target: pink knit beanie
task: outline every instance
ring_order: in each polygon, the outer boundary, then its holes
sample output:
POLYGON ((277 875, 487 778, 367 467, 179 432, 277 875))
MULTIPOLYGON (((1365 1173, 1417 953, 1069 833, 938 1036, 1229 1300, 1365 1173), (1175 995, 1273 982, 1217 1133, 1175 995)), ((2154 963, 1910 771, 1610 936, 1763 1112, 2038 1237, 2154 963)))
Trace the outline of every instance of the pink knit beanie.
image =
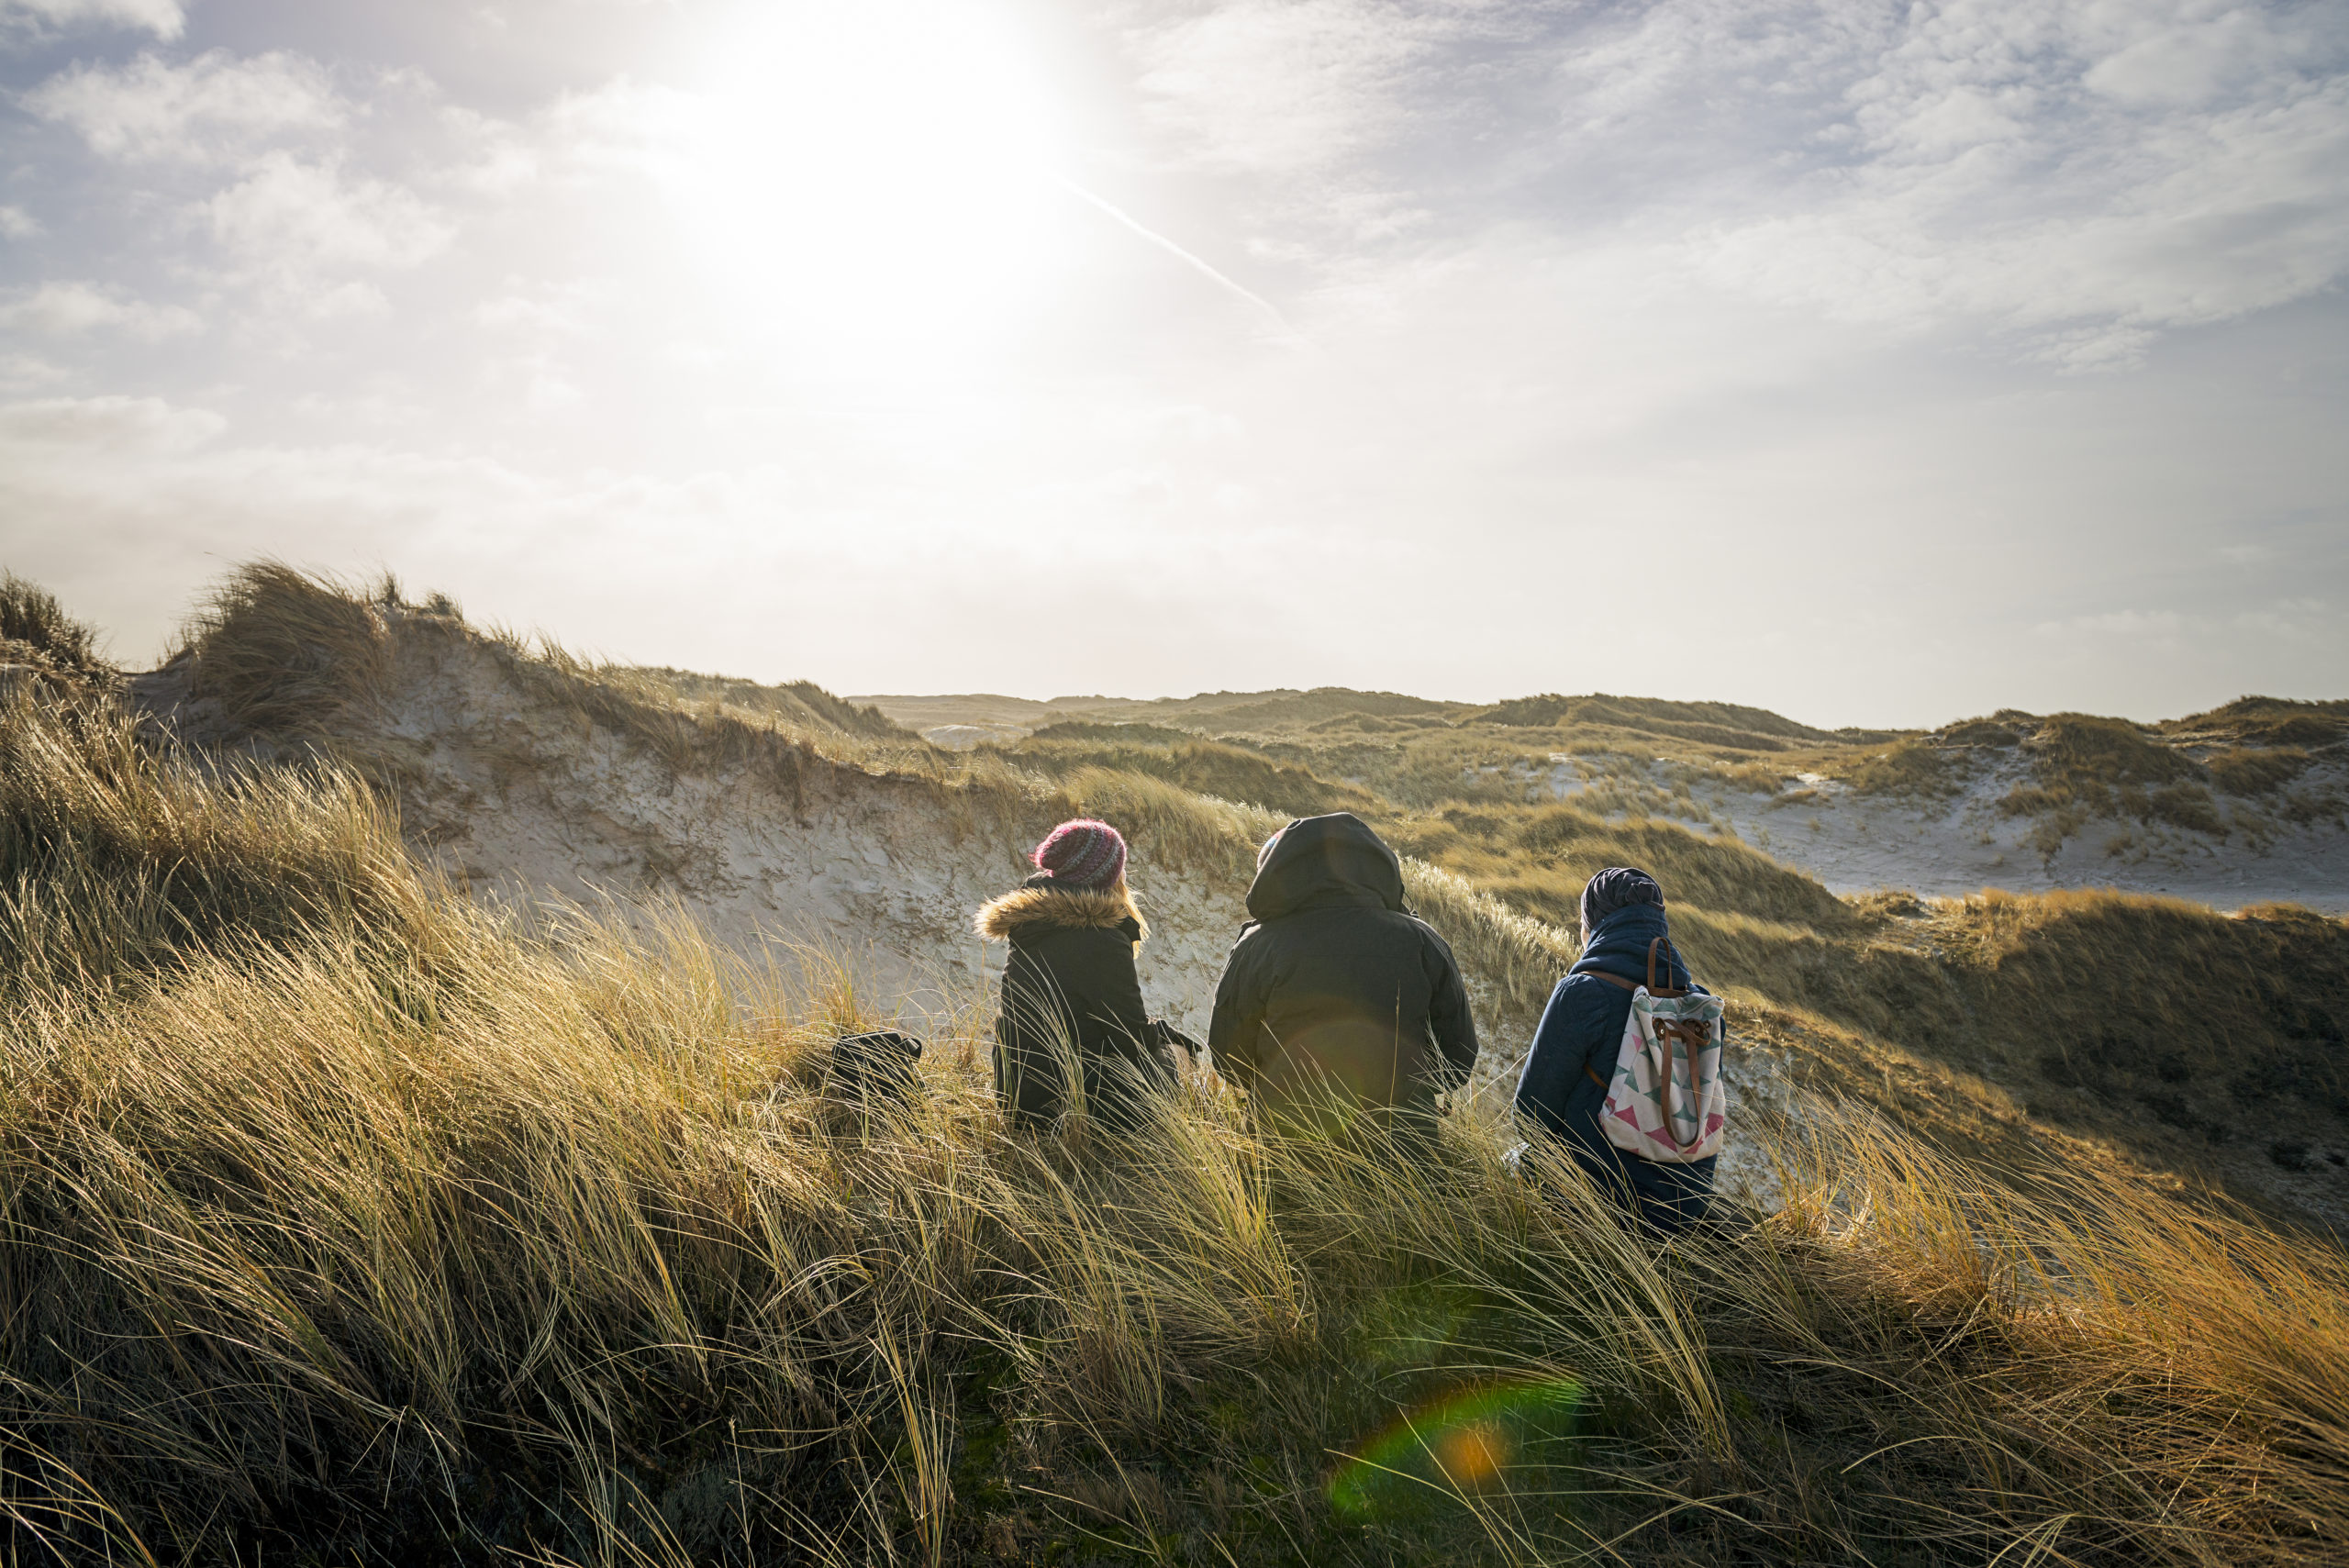
POLYGON ((1112 885, 1123 875, 1127 856, 1127 844, 1115 828, 1098 820, 1078 819, 1061 824, 1032 851, 1031 862, 1056 883, 1078 889, 1098 889, 1112 885))

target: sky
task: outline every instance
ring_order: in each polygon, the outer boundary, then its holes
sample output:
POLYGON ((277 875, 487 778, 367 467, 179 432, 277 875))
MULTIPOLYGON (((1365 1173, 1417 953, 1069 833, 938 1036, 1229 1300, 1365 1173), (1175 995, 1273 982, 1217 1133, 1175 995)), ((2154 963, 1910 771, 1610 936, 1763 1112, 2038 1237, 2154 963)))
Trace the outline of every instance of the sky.
POLYGON ((2243 695, 2349 696, 2349 7, 2187 0, 0 0, 0 564, 49 586, 131 663, 154 661, 222 573, 258 557, 452 595, 474 621, 549 634, 579 652, 860 692, 1163 695, 1331 684, 1464 700, 1584 690, 1755 704, 1817 724, 1928 726, 2002 707, 2173 717, 2243 695))

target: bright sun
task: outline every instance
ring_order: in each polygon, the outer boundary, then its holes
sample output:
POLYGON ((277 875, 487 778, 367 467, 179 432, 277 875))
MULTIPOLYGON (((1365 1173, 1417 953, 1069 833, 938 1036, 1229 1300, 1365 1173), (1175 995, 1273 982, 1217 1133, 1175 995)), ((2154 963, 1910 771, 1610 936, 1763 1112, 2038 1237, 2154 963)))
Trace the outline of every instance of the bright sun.
POLYGON ((1064 161, 1047 83, 1010 17, 982 0, 853 0, 853 4, 765 5, 745 9, 712 40, 676 179, 693 258, 738 327, 834 372, 894 379, 952 367, 1000 342, 1034 311, 1053 280, 1056 234, 1069 221, 1068 198, 1054 178, 1064 161))

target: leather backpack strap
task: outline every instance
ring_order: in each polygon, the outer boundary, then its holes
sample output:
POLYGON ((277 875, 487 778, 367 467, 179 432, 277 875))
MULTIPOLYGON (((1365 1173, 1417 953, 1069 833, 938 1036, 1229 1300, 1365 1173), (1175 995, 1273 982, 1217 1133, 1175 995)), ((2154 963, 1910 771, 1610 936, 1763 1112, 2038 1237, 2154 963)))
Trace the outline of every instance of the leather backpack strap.
MULTIPOLYGON (((1599 971, 1575 971, 1572 973, 1598 979, 1625 990, 1636 993, 1641 988, 1638 983, 1599 971)), ((1609 1089, 1609 1084, 1586 1062, 1583 1069, 1586 1076, 1596 1085, 1603 1090, 1609 1089)))
POLYGON ((1662 946, 1666 956, 1664 979, 1669 982, 1672 977, 1672 966, 1677 960, 1677 953, 1665 938, 1660 937, 1652 940, 1648 951, 1648 973, 1647 988, 1651 995, 1660 999, 1678 999, 1689 994, 1685 988, 1675 988, 1668 984, 1658 987, 1655 973, 1657 949, 1662 946))
MULTIPOLYGON (((1652 941, 1649 951, 1648 967, 1649 981, 1646 988, 1651 994, 1664 999, 1676 998, 1686 995, 1685 991, 1666 987, 1660 990, 1654 984, 1655 950, 1664 940, 1660 938, 1652 941)), ((1602 971, 1589 970, 1575 970, 1569 975, 1582 975, 1598 979, 1624 990, 1635 993, 1643 988, 1640 984, 1602 971)), ((1696 1048, 1696 1036, 1683 1033, 1683 1026, 1667 1021, 1659 1026, 1662 1031, 1679 1037, 1692 1056, 1696 1048)), ((1596 1085, 1604 1090, 1609 1088, 1607 1080, 1601 1078, 1586 1062, 1584 1074, 1596 1085)), ((1676 959, 1676 951, 1670 956, 1676 959)))

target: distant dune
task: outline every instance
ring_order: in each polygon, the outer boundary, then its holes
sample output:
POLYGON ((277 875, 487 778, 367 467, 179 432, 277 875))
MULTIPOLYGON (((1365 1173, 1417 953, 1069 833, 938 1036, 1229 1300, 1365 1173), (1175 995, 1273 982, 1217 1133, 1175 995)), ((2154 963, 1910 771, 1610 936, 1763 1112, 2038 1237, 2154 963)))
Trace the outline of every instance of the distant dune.
POLYGON ((1542 696, 1482 706, 1325 688, 1216 694, 1146 701, 1071 696, 1042 702, 980 695, 856 697, 945 747, 1010 746, 1040 731, 1108 738, 1212 740, 1416 803, 1495 798, 1573 800, 1609 817, 1646 816, 1736 834, 1843 894, 1887 887, 1943 896, 1993 886, 2021 891, 2100 887, 2185 896, 2225 910, 2273 901, 2349 914, 2349 704, 2245 698, 2213 712, 2152 726, 2078 715, 2033 716, 2011 710, 1925 732, 1822 730, 1753 707, 1606 696, 1542 696))

